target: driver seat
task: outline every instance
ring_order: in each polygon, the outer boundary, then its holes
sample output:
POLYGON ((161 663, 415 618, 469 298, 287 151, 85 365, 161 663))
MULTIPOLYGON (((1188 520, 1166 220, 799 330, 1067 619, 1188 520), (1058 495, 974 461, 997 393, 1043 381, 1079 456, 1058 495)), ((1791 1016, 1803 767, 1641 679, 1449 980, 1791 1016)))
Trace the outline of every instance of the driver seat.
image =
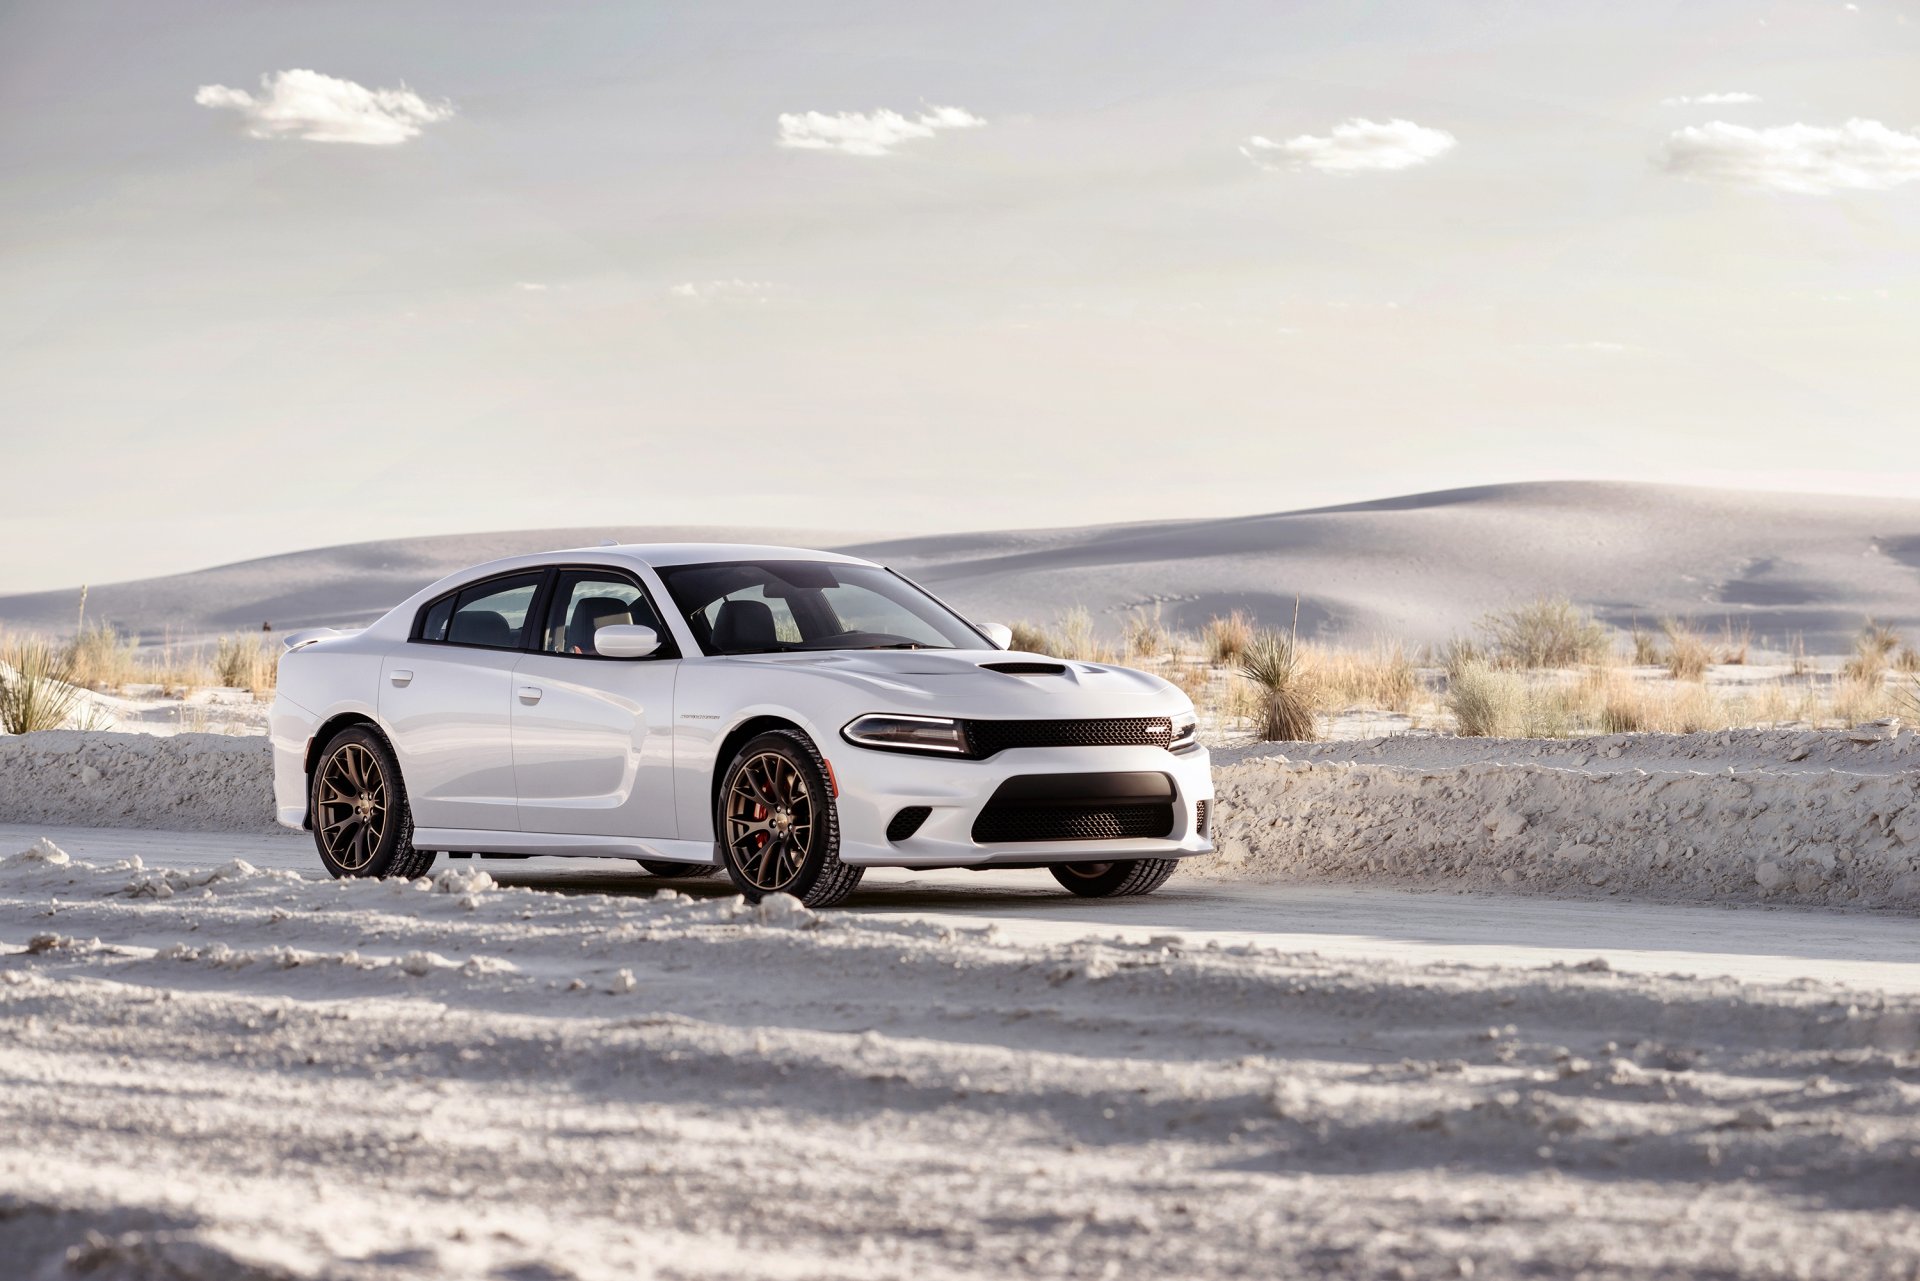
POLYGON ((714 648, 722 653, 746 650, 769 649, 778 644, 774 614, 764 601, 750 600, 730 600, 723 603, 715 618, 712 630, 714 648))

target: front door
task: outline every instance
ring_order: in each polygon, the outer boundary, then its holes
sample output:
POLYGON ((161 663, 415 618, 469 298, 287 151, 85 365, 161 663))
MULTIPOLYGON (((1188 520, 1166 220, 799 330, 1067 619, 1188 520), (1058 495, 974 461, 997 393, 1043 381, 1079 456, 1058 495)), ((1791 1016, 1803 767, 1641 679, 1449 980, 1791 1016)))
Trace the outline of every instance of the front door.
POLYGON ((537 645, 521 658, 513 679, 512 734, 521 830, 532 833, 671 839, 677 835, 673 790, 673 694, 680 663, 672 639, 638 580, 621 570, 597 567, 558 570, 537 645), (661 636, 661 649, 642 659, 607 658, 595 652, 593 636, 599 626, 630 623, 653 628, 661 636))
POLYGON ((511 832, 517 828, 517 802, 511 741, 514 668, 523 656, 520 639, 544 571, 533 571, 482 581, 424 608, 414 638, 384 659, 379 688, 379 714, 389 728, 417 827, 511 832))

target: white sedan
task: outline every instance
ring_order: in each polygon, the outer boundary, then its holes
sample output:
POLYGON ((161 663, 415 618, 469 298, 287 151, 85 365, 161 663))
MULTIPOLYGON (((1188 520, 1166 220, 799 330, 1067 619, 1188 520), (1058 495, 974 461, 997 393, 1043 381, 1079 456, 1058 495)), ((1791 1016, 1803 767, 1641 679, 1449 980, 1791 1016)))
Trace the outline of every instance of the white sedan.
POLYGON ((868 867, 1046 869, 1075 895, 1145 894, 1163 884, 1180 858, 1210 852, 1211 771, 1189 698, 1159 677, 1118 666, 1006 652, 1006 628, 973 625, 901 575, 857 558, 795 549, 725 545, 627 545, 519 556, 479 566, 434 583, 360 632, 306 631, 287 638, 271 720, 278 821, 313 832, 322 862, 336 876, 420 876, 437 855, 627 857, 662 877, 726 873, 750 899, 784 891, 815 907, 842 902, 868 867))

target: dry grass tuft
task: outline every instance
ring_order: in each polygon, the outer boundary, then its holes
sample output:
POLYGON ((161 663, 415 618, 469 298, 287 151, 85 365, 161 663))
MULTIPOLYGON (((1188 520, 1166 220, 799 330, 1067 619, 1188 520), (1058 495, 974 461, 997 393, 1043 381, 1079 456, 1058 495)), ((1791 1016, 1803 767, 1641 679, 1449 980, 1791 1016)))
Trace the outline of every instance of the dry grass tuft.
POLYGON ((214 661, 214 674, 220 685, 228 688, 249 690, 257 699, 275 687, 277 676, 276 654, 270 638, 257 634, 240 634, 220 638, 214 661))
POLYGON ((1137 613, 1127 619, 1124 631, 1124 643, 1127 656, 1149 658, 1157 656, 1173 648, 1173 639, 1161 622, 1160 608, 1156 605, 1151 614, 1137 613))
POLYGON ((1703 681, 1713 658, 1707 642, 1683 620, 1667 619, 1661 623, 1667 642, 1666 667, 1670 676, 1676 680, 1703 681))
POLYGON ((1832 715, 1844 725, 1856 725, 1889 716, 1891 701, 1888 690, 1881 676, 1866 678, 1843 675, 1834 685, 1831 696, 1832 715))
POLYGON ((1242 612, 1236 610, 1226 617, 1215 616, 1209 619, 1202 632, 1202 642, 1211 661, 1221 665, 1237 664, 1246 653, 1254 638, 1252 624, 1242 612))
POLYGON ((1055 656, 1055 643, 1045 630, 1033 624, 1022 621, 1009 624, 1012 635, 1009 648, 1015 651, 1028 652, 1055 656))
POLYGON ((1857 681, 1880 681, 1901 644, 1901 638, 1893 628, 1877 624, 1869 616, 1855 640, 1855 654, 1841 666, 1842 677, 1857 681))
POLYGON ((1725 665, 1744 665, 1748 663, 1752 636, 1750 624, 1744 622, 1737 631, 1728 618, 1723 625, 1721 645, 1718 661, 1725 665))
POLYGON ((1341 707, 1361 707, 1408 714, 1424 690, 1417 670, 1400 643, 1377 642, 1366 651, 1314 647, 1309 651, 1317 685, 1328 701, 1341 707))
POLYGON ((74 683, 94 690, 120 692, 128 685, 140 681, 141 674, 136 642, 131 638, 121 636, 109 623, 83 624, 66 646, 66 663, 74 683))
POLYGON ((1301 652, 1293 637, 1281 632, 1266 631, 1256 634, 1243 652, 1238 672, 1254 689, 1259 702, 1254 718, 1256 736, 1262 741, 1308 741, 1318 737, 1315 719, 1317 692, 1309 679, 1301 652))
POLYGON ((1662 664, 1662 660, 1657 637, 1654 633, 1642 629, 1636 617, 1630 634, 1633 654, 1632 661, 1635 666, 1653 666, 1662 664))
POLYGON ((1920 673, 1920 650, 1916 650, 1911 644, 1903 644, 1893 658, 1893 666, 1896 671, 1907 674, 1920 673))
POLYGON ((1589 614, 1563 597, 1542 597, 1530 603, 1489 614, 1478 624, 1494 659, 1501 666, 1520 669, 1565 668, 1603 661, 1608 651, 1607 631, 1589 614))

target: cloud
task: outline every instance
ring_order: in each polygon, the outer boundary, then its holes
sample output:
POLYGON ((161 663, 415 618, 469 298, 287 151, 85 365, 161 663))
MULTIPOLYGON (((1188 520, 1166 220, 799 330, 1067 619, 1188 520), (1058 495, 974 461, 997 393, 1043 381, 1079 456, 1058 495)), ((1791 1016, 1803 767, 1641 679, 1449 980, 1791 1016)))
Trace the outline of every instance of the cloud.
POLYGON ((195 94, 195 103, 209 108, 238 110, 246 122, 246 134, 257 139, 291 137, 312 141, 394 146, 419 135, 422 126, 446 120, 455 113, 449 102, 430 102, 408 89, 374 89, 309 70, 293 69, 262 75, 260 95, 220 85, 202 85, 195 94))
POLYGON ((1457 139, 1450 133, 1397 118, 1381 122, 1356 117, 1333 127, 1328 136, 1301 135, 1280 143, 1258 136, 1251 137, 1239 150, 1256 164, 1265 169, 1311 169, 1332 173, 1402 170, 1437 160, 1457 145, 1457 139))
POLYGON ((737 301, 765 302, 774 286, 769 282, 734 279, 679 283, 671 287, 668 293, 677 298, 700 302, 737 301))
POLYGON ((1721 121, 1682 129, 1671 134, 1660 162, 1666 170, 1683 177, 1749 188, 1825 196, 1839 190, 1883 190, 1920 178, 1920 133, 1903 132, 1876 121, 1855 118, 1838 127, 1793 124, 1758 130, 1721 121))
POLYGON ((936 131, 982 127, 988 121, 958 107, 930 106, 913 119, 885 108, 871 113, 848 112, 829 114, 814 111, 780 114, 778 146, 801 149, 832 150, 852 155, 874 157, 887 155, 900 143, 933 137, 936 131))
POLYGON ((1662 105, 1669 106, 1702 105, 1734 105, 1758 103, 1763 100, 1759 95, 1743 92, 1719 92, 1697 95, 1681 95, 1662 99, 1662 105))

